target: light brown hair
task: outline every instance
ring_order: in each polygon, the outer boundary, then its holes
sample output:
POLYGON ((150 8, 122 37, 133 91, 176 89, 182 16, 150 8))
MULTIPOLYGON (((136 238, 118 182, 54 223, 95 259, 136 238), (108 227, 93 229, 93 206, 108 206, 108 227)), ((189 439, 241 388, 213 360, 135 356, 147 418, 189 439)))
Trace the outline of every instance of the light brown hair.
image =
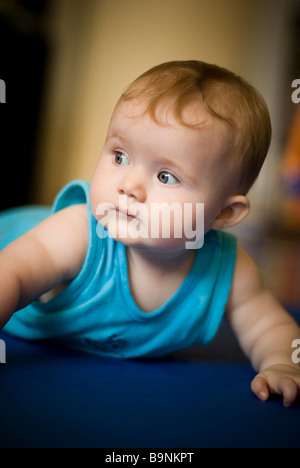
POLYGON ((149 113, 152 119, 162 125, 158 112, 162 104, 168 102, 172 107, 173 114, 181 124, 196 128, 200 123, 187 122, 184 117, 184 110, 190 105, 198 102, 213 117, 227 124, 231 133, 230 157, 235 156, 234 166, 236 170, 235 176, 237 193, 246 194, 249 190, 258 176, 267 154, 271 139, 271 125, 269 113, 264 99, 256 89, 246 81, 232 72, 218 66, 199 61, 174 61, 161 64, 149 70, 134 81, 123 93, 119 102, 137 100, 145 102, 145 114, 149 113))

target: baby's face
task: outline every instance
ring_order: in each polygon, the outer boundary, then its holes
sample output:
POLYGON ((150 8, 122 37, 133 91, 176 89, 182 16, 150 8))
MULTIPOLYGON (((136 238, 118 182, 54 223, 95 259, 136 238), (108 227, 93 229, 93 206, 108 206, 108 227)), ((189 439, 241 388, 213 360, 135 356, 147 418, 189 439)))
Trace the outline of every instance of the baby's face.
MULTIPOLYGON (((121 102, 114 113, 109 128, 107 138, 91 186, 91 203, 93 212, 99 222, 105 226, 113 237, 129 246, 173 251, 185 248, 186 241, 191 239, 190 233, 202 227, 203 235, 211 228, 216 217, 220 212, 228 193, 226 154, 226 131, 208 115, 202 112, 201 120, 205 121, 199 128, 190 128, 182 125, 169 113, 165 116, 166 120, 165 125, 157 124, 148 114, 143 115, 138 104, 121 102), (204 219, 197 208, 197 204, 204 204, 204 219), (169 226, 164 225, 167 216, 169 226)), ((190 109, 190 118, 196 117, 190 109)))

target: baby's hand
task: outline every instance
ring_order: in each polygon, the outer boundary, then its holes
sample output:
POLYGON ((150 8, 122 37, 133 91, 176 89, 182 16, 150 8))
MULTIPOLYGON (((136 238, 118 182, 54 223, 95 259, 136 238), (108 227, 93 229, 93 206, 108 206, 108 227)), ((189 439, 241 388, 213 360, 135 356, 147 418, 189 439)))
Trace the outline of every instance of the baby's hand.
POLYGON ((279 365, 273 365, 267 368, 256 376, 252 382, 251 387, 252 390, 260 400, 264 401, 268 400, 270 393, 284 396, 283 397, 283 403, 285 407, 291 406, 295 401, 298 395, 300 395, 300 366, 298 369, 294 366, 277 364, 279 365))

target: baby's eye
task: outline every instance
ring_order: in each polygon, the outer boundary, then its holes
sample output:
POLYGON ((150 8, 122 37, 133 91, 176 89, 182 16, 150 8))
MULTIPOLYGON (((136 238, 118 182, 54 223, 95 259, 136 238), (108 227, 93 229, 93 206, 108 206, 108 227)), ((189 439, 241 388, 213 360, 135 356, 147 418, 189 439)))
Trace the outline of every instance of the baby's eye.
POLYGON ((115 162, 117 165, 128 166, 129 166, 130 163, 129 162, 128 156, 123 153, 119 151, 116 151, 115 154, 115 162))
POLYGON ((158 178, 161 183, 167 185, 175 185, 179 184, 179 180, 172 174, 171 173, 166 171, 161 171, 163 172, 159 173, 158 178))

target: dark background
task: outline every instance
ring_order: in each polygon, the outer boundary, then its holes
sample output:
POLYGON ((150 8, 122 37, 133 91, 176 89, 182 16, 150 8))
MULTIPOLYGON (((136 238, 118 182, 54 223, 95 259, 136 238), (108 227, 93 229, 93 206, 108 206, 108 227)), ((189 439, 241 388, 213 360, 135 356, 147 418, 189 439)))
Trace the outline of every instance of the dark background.
POLYGON ((30 187, 35 155, 35 149, 41 105, 47 58, 49 51, 43 27, 43 20, 46 12, 47 0, 9 0, 0 3, 0 78, 6 82, 6 103, 0 105, 0 132, 1 136, 0 157, 0 210, 14 206, 28 204, 30 200, 30 187))

